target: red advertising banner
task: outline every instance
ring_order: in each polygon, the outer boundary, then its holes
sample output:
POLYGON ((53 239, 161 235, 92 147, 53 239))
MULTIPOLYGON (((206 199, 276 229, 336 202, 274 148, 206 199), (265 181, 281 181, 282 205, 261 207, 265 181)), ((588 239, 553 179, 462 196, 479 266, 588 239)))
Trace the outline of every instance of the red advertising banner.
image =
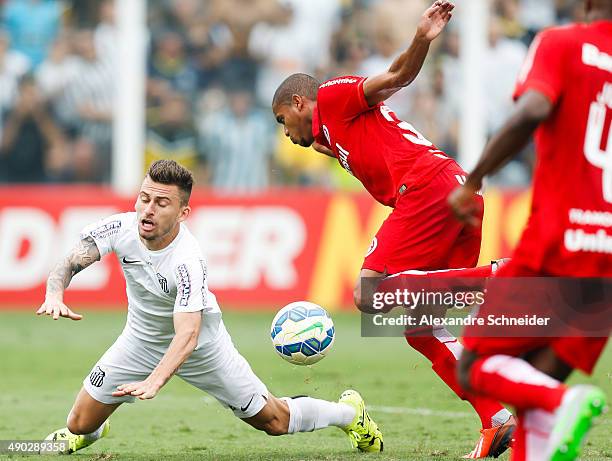
MULTIPOLYGON (((194 211, 186 224, 201 244, 208 263, 209 285, 223 306, 243 308, 276 308, 294 300, 307 299, 333 309, 352 306, 352 289, 371 239, 390 210, 377 204, 366 194, 346 194, 310 189, 273 189, 263 194, 250 196, 223 196, 204 191, 194 191, 191 202, 194 211)), ((51 268, 77 241, 80 230, 86 225, 114 213, 133 210, 134 198, 118 196, 108 189, 96 187, 7 187, 0 189, 0 308, 36 308, 44 298, 44 283, 51 268)), ((510 255, 528 214, 529 193, 491 191, 485 197, 487 205, 481 261, 510 255)), ((124 308, 126 303, 124 282, 120 267, 113 256, 107 256, 75 277, 66 295, 67 303, 75 306, 84 305, 108 308, 124 308)))

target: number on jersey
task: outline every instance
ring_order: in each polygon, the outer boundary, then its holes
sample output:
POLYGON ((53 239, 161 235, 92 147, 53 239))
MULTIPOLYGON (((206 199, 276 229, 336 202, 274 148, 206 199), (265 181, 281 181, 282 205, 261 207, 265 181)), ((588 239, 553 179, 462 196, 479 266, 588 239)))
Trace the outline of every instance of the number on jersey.
POLYGON ((384 118, 390 122, 395 123, 402 130, 406 132, 403 135, 406 139, 415 144, 430 147, 434 144, 428 140, 408 122, 402 121, 397 118, 391 108, 385 105, 380 105, 380 111, 384 118))
POLYGON ((612 108, 612 84, 606 83, 602 91, 590 105, 589 114, 585 136, 584 151, 586 159, 594 166, 602 170, 602 188, 604 200, 609 203, 612 203, 612 126, 608 131, 607 143, 605 142, 603 151, 601 148, 604 134, 604 129, 608 110, 612 108))

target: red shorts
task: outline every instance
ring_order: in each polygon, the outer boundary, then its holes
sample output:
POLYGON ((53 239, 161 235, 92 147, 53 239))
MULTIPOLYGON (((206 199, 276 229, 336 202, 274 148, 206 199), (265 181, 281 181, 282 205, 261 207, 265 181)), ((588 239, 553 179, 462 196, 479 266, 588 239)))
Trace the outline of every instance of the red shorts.
MULTIPOLYGON (((482 235, 480 226, 476 227, 464 225, 455 218, 447 202, 448 195, 461 184, 466 174, 457 164, 450 164, 443 169, 428 183, 413 189, 407 189, 405 193, 399 196, 395 208, 384 222, 374 238, 366 255, 362 268, 388 274, 393 274, 407 270, 433 270, 474 267, 478 261, 482 235)), ((478 200, 483 204, 482 197, 478 195, 478 200)))
MULTIPOLYGON (((531 351, 547 347, 553 349, 557 356, 567 364, 590 375, 607 342, 608 337, 492 337, 470 336, 470 327, 467 327, 464 333, 463 343, 465 348, 481 356, 501 354, 515 356, 522 356, 531 351)), ((511 261, 496 272, 496 277, 528 277, 545 275, 511 261)), ((479 309, 478 317, 486 317, 499 311, 494 304, 485 302, 479 309)))

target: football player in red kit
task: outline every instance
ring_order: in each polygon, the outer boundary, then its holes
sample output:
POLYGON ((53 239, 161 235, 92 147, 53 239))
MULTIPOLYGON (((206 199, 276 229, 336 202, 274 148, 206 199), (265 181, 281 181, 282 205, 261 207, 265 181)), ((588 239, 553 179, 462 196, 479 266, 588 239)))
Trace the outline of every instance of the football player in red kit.
MULTIPOLYGON (((447 1, 436 1, 422 16, 413 41, 409 48, 398 56, 386 72, 371 77, 343 76, 321 83, 307 74, 292 74, 277 89, 272 102, 272 109, 277 121, 284 126, 285 134, 296 144, 307 147, 312 145, 317 151, 336 158, 347 171, 358 179, 375 199, 393 210, 374 238, 365 258, 355 290, 355 303, 364 311, 371 309, 361 291, 361 278, 380 278, 410 270, 431 271, 454 268, 473 268, 478 262, 481 239, 481 229, 458 223, 446 203, 447 195, 459 184, 463 184, 466 174, 452 158, 448 157, 407 122, 398 119, 384 101, 416 78, 428 52, 430 44, 442 31, 451 18, 454 5, 447 1)), ((507 449, 515 426, 513 416, 495 400, 476 397, 463 391, 456 378, 456 363, 463 346, 443 327, 431 329, 430 335, 406 336, 408 343, 431 361, 433 370, 461 398, 466 400, 474 407, 482 422, 481 438, 470 457, 477 458, 500 454, 507 449)), ((478 276, 478 268, 456 276, 478 276)), ((473 198, 482 204, 482 197, 474 192, 473 198)))
MULTIPOLYGON (((488 144, 479 162, 464 185, 451 194, 449 201, 459 218, 469 222, 480 205, 473 200, 473 192, 481 188, 483 178, 494 171, 523 147, 535 130, 536 136, 537 164, 534 176, 533 200, 530 218, 512 260, 497 273, 496 277, 598 277, 608 283, 612 274, 612 87, 612 0, 586 0, 588 24, 574 24, 545 30, 536 37, 518 79, 515 95, 517 107, 506 123, 488 144)), ((606 397, 600 389, 586 385, 567 387, 562 383, 575 368, 590 374, 606 343, 608 337, 498 338, 479 337, 473 326, 465 330, 465 350, 459 368, 461 384, 468 390, 516 406, 519 421, 512 460, 560 460, 575 459, 592 419, 602 412, 606 397)), ((504 312, 504 303, 497 300, 482 305, 478 315, 484 316, 504 312)), ((612 315, 611 302, 605 309, 612 315)))

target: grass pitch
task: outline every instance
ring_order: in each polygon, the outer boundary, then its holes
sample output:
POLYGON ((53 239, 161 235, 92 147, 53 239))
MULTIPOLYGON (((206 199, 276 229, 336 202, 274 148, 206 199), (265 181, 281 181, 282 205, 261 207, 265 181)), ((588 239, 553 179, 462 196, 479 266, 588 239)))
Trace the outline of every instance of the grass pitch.
MULTIPOLYGON (((359 316, 339 313, 333 314, 337 334, 334 349, 326 359, 311 367, 293 366, 279 358, 272 348, 268 334, 272 313, 225 312, 225 322, 236 345, 271 392, 278 396, 304 394, 336 401, 343 390, 353 387, 361 392, 385 435, 385 451, 379 455, 364 455, 352 451, 345 435, 335 427, 312 433, 272 438, 247 426, 207 395, 174 377, 154 400, 122 406, 112 417, 110 435, 72 457, 85 460, 323 460, 392 460, 456 460, 472 449, 478 435, 479 420, 467 404, 457 399, 431 371, 427 361, 409 347, 402 338, 360 338, 359 316)), ((65 419, 84 376, 121 331, 125 320, 125 312, 86 312, 81 322, 36 317, 32 312, 0 312, 0 439, 41 439, 53 430, 65 426, 65 419)), ((590 433, 582 460, 612 460, 612 419, 608 413, 590 433)), ((612 398, 612 348, 608 347, 591 380, 576 373, 571 382, 591 382, 601 387, 612 398)), ((0 455, 0 459, 24 459, 20 456, 0 455)))

